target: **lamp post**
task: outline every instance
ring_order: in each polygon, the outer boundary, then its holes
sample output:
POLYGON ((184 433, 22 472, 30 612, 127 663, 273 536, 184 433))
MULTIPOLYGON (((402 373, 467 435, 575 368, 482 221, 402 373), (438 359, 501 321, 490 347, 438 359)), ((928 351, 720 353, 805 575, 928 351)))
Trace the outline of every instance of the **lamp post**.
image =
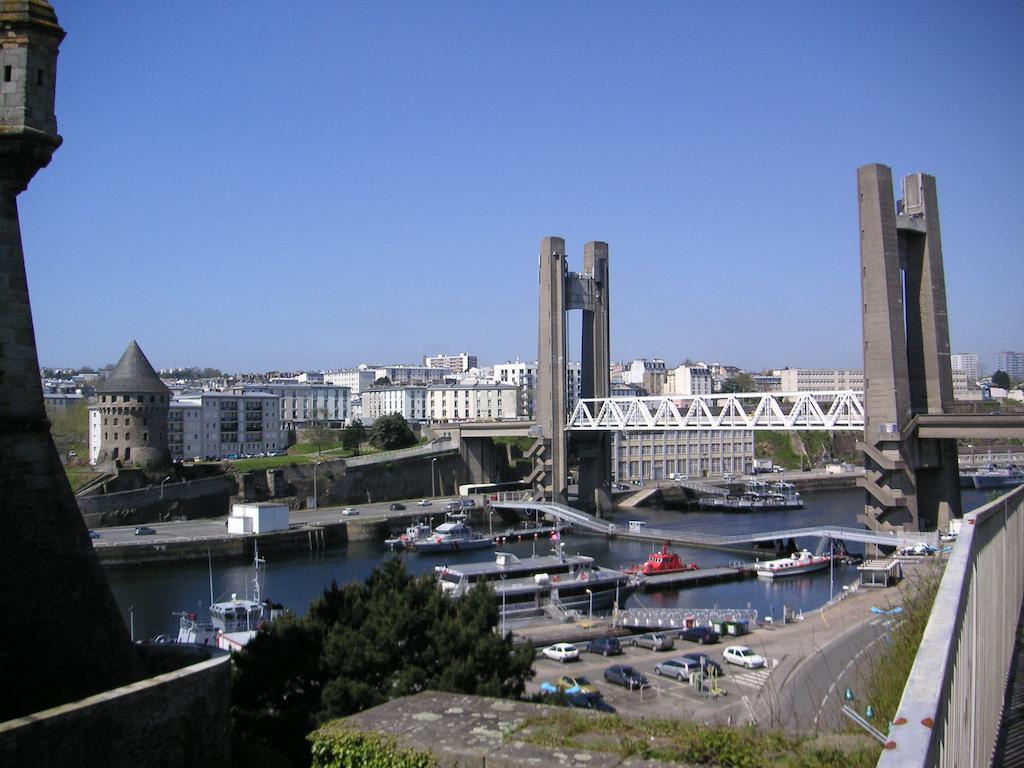
POLYGON ((436 474, 435 469, 437 459, 432 457, 431 462, 431 485, 432 491, 431 495, 436 498, 435 479, 436 474))
POLYGON ((588 587, 585 591, 589 597, 588 622, 588 629, 592 624, 593 595, 592 590, 588 587))
POLYGON ((506 605, 506 600, 504 584, 507 575, 503 574, 500 576, 502 584, 502 603, 501 626, 501 631, 502 639, 504 639, 506 635, 505 613, 506 605))
POLYGON ((163 499, 164 497, 164 484, 172 478, 168 475, 161 481, 160 486, 160 498, 163 499))
POLYGON ((318 459, 313 461, 313 505, 312 507, 315 511, 318 507, 317 476, 316 475, 320 461, 318 459))

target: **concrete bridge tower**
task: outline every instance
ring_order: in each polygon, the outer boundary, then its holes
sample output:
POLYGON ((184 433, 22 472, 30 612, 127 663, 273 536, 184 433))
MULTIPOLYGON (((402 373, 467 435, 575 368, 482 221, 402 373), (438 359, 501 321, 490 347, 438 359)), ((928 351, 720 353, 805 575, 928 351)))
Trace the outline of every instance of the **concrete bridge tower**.
POLYGON ((570 452, 579 462, 578 507, 601 514, 611 510, 610 479, 610 436, 602 431, 575 435, 570 443, 565 429, 568 404, 566 311, 582 309, 581 397, 600 398, 610 396, 610 349, 608 244, 591 241, 584 246, 583 272, 573 273, 568 271, 564 238, 550 237, 541 241, 539 264, 539 340, 535 418, 542 433, 544 452, 540 455, 542 471, 536 474, 535 490, 551 500, 566 504, 570 452))
POLYGON ((891 169, 874 163, 858 169, 865 392, 865 436, 861 448, 865 457, 865 521, 871 528, 886 529, 897 526, 923 531, 946 526, 950 517, 960 515, 957 450, 955 438, 919 438, 913 420, 918 415, 950 414, 953 400, 948 320, 935 178, 919 172, 903 178, 903 198, 894 205, 891 169))
POLYGON ((0 526, 0 677, 5 691, 0 699, 0 722, 128 682, 135 672, 136 661, 126 627, 104 577, 50 434, 44 410, 16 200, 38 170, 46 166, 60 142, 54 110, 57 49, 64 35, 51 6, 43 0, 0 0, 0 526))

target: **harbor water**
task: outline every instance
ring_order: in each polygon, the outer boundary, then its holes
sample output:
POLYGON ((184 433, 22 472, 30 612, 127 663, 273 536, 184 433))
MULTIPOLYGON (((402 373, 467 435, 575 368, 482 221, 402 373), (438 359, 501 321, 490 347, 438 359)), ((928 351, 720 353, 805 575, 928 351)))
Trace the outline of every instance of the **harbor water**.
MULTIPOLYGON (((205 563, 109 570, 106 574, 126 622, 132 624, 136 640, 178 633, 175 612, 191 611, 205 617, 210 600, 212 579, 214 600, 252 595, 252 562, 214 562, 211 570, 205 563)), ((322 552, 285 554, 276 552, 261 571, 261 594, 282 604, 294 613, 304 614, 310 602, 335 580, 339 584, 364 580, 386 557, 401 556, 412 573, 430 573, 435 565, 493 560, 495 549, 431 555, 392 554, 380 542, 354 541, 322 552)), ((773 581, 750 579, 678 590, 633 595, 627 605, 670 608, 754 608, 763 616, 781 617, 784 606, 797 611, 813 611, 858 578, 855 566, 836 566, 831 574, 829 570, 773 581)), ((851 490, 804 494, 805 509, 752 513, 680 512, 653 507, 617 512, 612 520, 624 528, 630 520, 642 520, 652 527, 730 534, 824 525, 857 526, 856 518, 863 506, 863 491, 851 490)), ((569 533, 562 537, 566 552, 590 555, 599 566, 621 567, 642 562, 658 547, 654 542, 624 540, 569 533)), ((755 558, 737 553, 674 546, 684 562, 695 562, 703 569, 755 558)), ((547 538, 505 542, 497 548, 522 557, 549 552, 552 544, 547 538)), ((978 507, 988 499, 985 491, 963 490, 964 511, 978 507)), ((813 549, 818 542, 805 540, 798 543, 813 549)), ((850 552, 862 552, 862 545, 850 544, 850 552)))

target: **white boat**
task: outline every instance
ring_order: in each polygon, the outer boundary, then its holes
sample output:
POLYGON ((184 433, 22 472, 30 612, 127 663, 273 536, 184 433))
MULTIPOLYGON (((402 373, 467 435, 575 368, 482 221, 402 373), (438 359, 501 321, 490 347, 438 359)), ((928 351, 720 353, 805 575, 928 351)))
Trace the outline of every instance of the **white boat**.
POLYGON ((432 531, 429 525, 425 522, 417 522, 406 528, 405 532, 399 536, 391 538, 385 539, 385 545, 392 549, 399 550, 413 550, 418 542, 424 541, 430 538, 432 531))
POLYGON ((261 599, 259 576, 259 566, 266 562, 258 557, 258 547, 254 554, 253 597, 239 598, 234 592, 228 601, 213 601, 211 574, 211 601, 208 618, 204 621, 191 611, 179 614, 179 629, 176 642, 203 645, 214 645, 225 650, 238 650, 244 647, 255 635, 262 628, 285 612, 284 608, 268 599, 261 599))
POLYGON ((490 537, 475 533, 470 527, 460 520, 450 520, 436 527, 429 536, 414 543, 413 548, 417 553, 425 553, 458 551, 494 547, 496 542, 490 537))
POLYGON ((988 489, 1008 487, 1024 484, 1024 471, 1014 465, 1002 467, 991 464, 977 470, 972 477, 973 486, 977 489, 988 489))
POLYGON ((745 490, 742 494, 733 494, 723 497, 713 497, 701 500, 700 505, 703 509, 721 511, 757 511, 799 509, 804 507, 802 499, 792 483, 780 481, 771 484, 761 481, 747 482, 745 490))
POLYGON ((791 556, 757 563, 755 569, 759 578, 776 578, 792 576, 819 571, 829 566, 830 560, 829 555, 814 555, 805 549, 791 556))
POLYGON ((536 612, 552 604, 562 610, 576 610, 584 614, 611 610, 617 600, 620 606, 636 588, 629 581, 629 576, 621 571, 595 566, 593 558, 582 555, 566 556, 562 545, 557 545, 554 555, 519 558, 510 553, 497 552, 495 561, 491 562, 436 566, 435 572, 444 593, 454 597, 462 596, 475 585, 485 582, 494 590, 498 598, 502 615, 510 619, 536 612))

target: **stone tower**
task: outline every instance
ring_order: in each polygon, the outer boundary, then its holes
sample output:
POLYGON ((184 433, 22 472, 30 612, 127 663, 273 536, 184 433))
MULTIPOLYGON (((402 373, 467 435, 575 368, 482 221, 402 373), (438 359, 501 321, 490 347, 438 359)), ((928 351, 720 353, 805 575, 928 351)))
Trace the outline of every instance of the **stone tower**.
POLYGON ((60 142, 53 110, 58 47, 64 35, 51 6, 42 0, 0 0, 0 519, 3 529, 0 544, 0 671, 4 692, 0 699, 0 722, 124 683, 135 674, 137 664, 126 627, 103 574, 49 432, 43 404, 16 200, 38 170, 46 166, 60 142))
POLYGON ((886 529, 897 526, 918 531, 946 527, 950 516, 960 516, 957 449, 955 439, 920 438, 911 423, 917 414, 950 414, 953 396, 947 309, 935 178, 919 172, 903 178, 903 199, 894 205, 892 176, 890 168, 875 163, 858 169, 858 181, 862 282, 866 433, 861 448, 865 457, 865 521, 871 528, 886 529))
POLYGON ((100 444, 97 467, 103 469, 118 465, 137 464, 141 466, 167 466, 171 462, 167 434, 170 390, 164 385, 135 340, 132 340, 115 367, 96 388, 100 418, 100 444))
POLYGON ((570 445, 565 428, 568 402, 567 379, 567 310, 582 310, 581 398, 602 398, 610 395, 610 364, 608 244, 591 241, 584 246, 583 273, 569 273, 563 238, 549 237, 541 242, 539 265, 539 329, 536 418, 544 442, 543 469, 535 489, 553 502, 566 503, 569 454, 573 452, 579 461, 578 506, 602 514, 611 510, 610 481, 610 436, 603 432, 574 434, 570 445))

